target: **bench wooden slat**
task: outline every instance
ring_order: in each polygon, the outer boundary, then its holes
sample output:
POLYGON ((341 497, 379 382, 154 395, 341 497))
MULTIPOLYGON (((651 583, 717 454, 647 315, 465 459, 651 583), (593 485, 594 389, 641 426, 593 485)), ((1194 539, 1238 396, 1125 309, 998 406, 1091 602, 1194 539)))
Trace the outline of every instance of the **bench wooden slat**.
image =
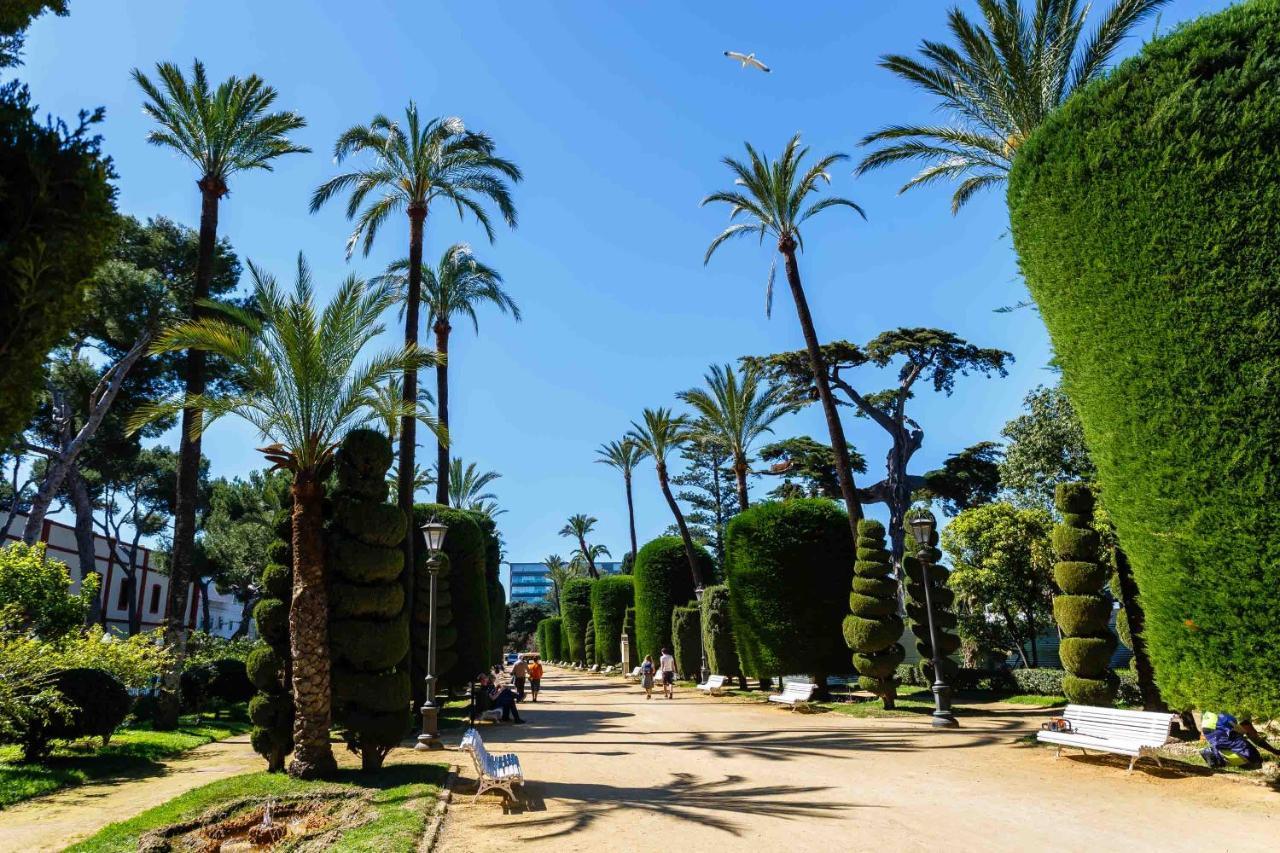
POLYGON ((1141 757, 1151 757, 1159 764, 1160 760, 1155 750, 1167 741, 1173 718, 1173 714, 1096 707, 1071 704, 1064 710, 1063 717, 1072 725, 1072 732, 1040 730, 1036 740, 1056 745, 1059 755, 1063 746, 1130 756, 1129 772, 1141 757))

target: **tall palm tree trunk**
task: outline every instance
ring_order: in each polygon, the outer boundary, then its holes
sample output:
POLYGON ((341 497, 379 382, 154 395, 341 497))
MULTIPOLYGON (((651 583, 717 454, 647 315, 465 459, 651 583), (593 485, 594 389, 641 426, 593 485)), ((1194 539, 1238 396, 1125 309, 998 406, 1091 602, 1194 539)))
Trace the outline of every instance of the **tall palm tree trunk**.
POLYGON ((857 535, 857 523, 863 516, 856 494, 846 440, 827 376, 825 362, 821 353, 814 325, 803 289, 795 255, 796 243, 789 237, 779 242, 779 249, 784 256, 786 276, 790 287, 809 356, 819 397, 825 416, 835 456, 837 476, 842 496, 845 501, 849 518, 851 535, 856 542, 857 535))
MULTIPOLYGON (((426 210, 412 205, 409 210, 410 228, 410 242, 404 342, 406 346, 417 346, 421 293, 421 265, 423 249, 423 234, 426 210)), ((415 475, 416 419, 412 414, 402 417, 400 426, 397 485, 397 505, 412 526, 414 517, 413 512, 415 475)), ((416 575, 415 552, 415 536, 412 529, 402 542, 405 569, 402 575, 405 594, 405 614, 412 614, 416 575)), ((417 407, 417 369, 407 369, 404 373, 402 388, 402 399, 405 403, 417 407)), ((412 643, 401 663, 405 671, 412 672, 412 643)))
POLYGON ((706 580, 702 575, 700 567, 696 559, 693 542, 683 515, 670 488, 665 464, 658 464, 657 469, 661 490, 674 516, 684 547, 695 587, 706 587, 706 580))
POLYGON ((294 756, 289 768, 289 775, 304 779, 314 779, 333 772, 337 768, 330 743, 331 708, 327 594, 324 586, 323 523, 323 486, 314 470, 303 470, 296 475, 293 485, 292 542, 294 553, 294 577, 289 622, 291 658, 293 663, 292 678, 296 711, 294 725, 294 756))
POLYGON ((734 471, 737 484, 737 494, 739 505, 739 511, 744 511, 749 507, 747 479, 748 467, 744 459, 735 460, 734 471))
POLYGON ((630 473, 625 473, 624 478, 628 509, 630 534, 631 552, 634 568, 634 561, 637 555, 637 540, 634 508, 632 486, 632 478, 630 473))
MULTIPOLYGON (((163 674, 154 724, 157 730, 175 729, 178 723, 180 696, 180 678, 186 657, 188 594, 192 576, 201 440, 200 435, 192 433, 202 423, 203 411, 193 408, 184 408, 181 420, 181 430, 175 501, 174 531, 163 640, 172 653, 171 664, 163 674)), ((226 190, 225 185, 204 177, 199 183, 202 199, 197 265, 191 314, 194 319, 204 313, 199 302, 208 298, 215 256, 219 200, 226 190)), ((187 395, 204 394, 206 384, 206 352, 194 349, 187 352, 185 384, 187 395)))
POLYGON ((594 562, 594 558, 588 548, 585 537, 579 535, 578 539, 581 552, 586 559, 589 577, 593 579, 599 579, 599 574, 594 562))
MULTIPOLYGON (((436 344, 437 352, 446 357, 436 367, 437 393, 437 415, 442 431, 447 437, 449 425, 448 392, 448 371, 447 356, 449 335, 451 327, 445 318, 435 324, 436 344)), ((437 465, 436 502, 441 505, 449 506, 449 446, 448 441, 437 436, 437 465)))

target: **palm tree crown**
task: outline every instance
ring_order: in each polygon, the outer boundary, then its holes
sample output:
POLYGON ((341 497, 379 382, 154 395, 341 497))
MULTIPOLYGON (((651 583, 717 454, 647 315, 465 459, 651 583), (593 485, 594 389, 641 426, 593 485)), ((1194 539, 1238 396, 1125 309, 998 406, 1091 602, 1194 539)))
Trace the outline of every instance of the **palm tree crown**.
MULTIPOLYGON (((746 216, 746 221, 734 221, 712 241, 704 255, 704 264, 709 262, 715 251, 731 238, 756 234, 762 242, 766 235, 776 239, 780 251, 785 253, 804 246, 800 226, 811 217, 824 210, 835 207, 849 207, 865 218, 862 208, 847 198, 829 196, 809 203, 809 197, 819 192, 823 184, 830 184, 830 167, 848 158, 848 154, 834 153, 823 156, 806 169, 802 164, 810 149, 800 145, 800 137, 798 133, 789 140, 780 157, 772 161, 747 143, 748 162, 726 157, 721 161, 736 175, 734 183, 737 189, 715 192, 703 199, 702 206, 718 201, 730 205, 730 220, 746 216)), ((773 285, 775 267, 771 267, 766 296, 766 314, 771 314, 773 285)))
POLYGON ((278 92, 255 74, 245 78, 230 77, 211 91, 203 63, 196 59, 189 82, 174 63, 158 63, 156 70, 158 85, 135 67, 131 75, 149 99, 143 106, 144 111, 161 127, 147 134, 150 144, 171 148, 194 163, 201 173, 201 187, 220 197, 228 193, 228 179, 237 172, 255 169, 272 170, 272 160, 287 153, 307 153, 311 149, 292 143, 286 135, 305 126, 305 119, 295 112, 269 112, 278 92))
POLYGON ((345 215, 357 222, 347 246, 349 256, 363 240, 363 252, 368 255, 380 226, 395 212, 426 211, 435 199, 444 199, 456 209, 460 217, 471 211, 492 242, 495 234, 489 214, 481 202, 486 199, 494 204, 509 227, 516 227, 517 217, 507 181, 519 182, 523 176, 516 164, 495 155, 495 142, 485 133, 467 130, 458 117, 439 117, 423 122, 415 103, 409 102, 403 126, 384 115, 376 115, 368 125, 356 125, 342 134, 335 143, 334 156, 339 165, 353 155, 366 154, 373 161, 365 168, 340 174, 320 185, 313 193, 310 208, 313 213, 341 191, 351 190, 345 215), (372 193, 376 196, 367 207, 361 208, 372 193))
POLYGON ((871 152, 858 166, 858 174, 901 161, 914 161, 925 165, 900 191, 946 179, 961 179, 951 201, 955 213, 978 191, 1004 182, 1020 144, 1074 92, 1102 74, 1118 46, 1131 30, 1169 0, 1117 0, 1086 41, 1080 41, 1091 4, 1073 0, 1034 0, 1034 10, 1024 9, 1021 0, 978 0, 986 28, 969 20, 957 7, 949 11, 948 24, 957 46, 926 40, 920 45, 921 60, 896 54, 882 57, 880 65, 941 100, 941 107, 956 121, 948 125, 890 125, 863 138, 862 144, 889 143, 871 152))
MULTIPOLYGON (((460 315, 470 318, 475 332, 479 332, 477 309, 482 304, 491 304, 504 314, 510 313, 517 322, 523 319, 519 307, 503 287, 503 278, 497 270, 477 259, 468 244, 458 242, 446 250, 434 269, 424 264, 422 268, 422 303, 427 309, 427 325, 431 328, 441 322, 448 324, 453 316, 460 315)), ((390 265, 384 277, 402 288, 407 280, 408 259, 402 259, 390 265)))
POLYGON ((483 507, 496 507, 497 495, 483 491, 489 484, 503 475, 495 471, 478 472, 476 463, 464 464, 461 458, 453 457, 450 462, 450 504, 458 508, 483 511, 483 507))
POLYGON ((597 453, 601 458, 594 461, 601 464, 606 464, 620 471, 626 478, 630 478, 634 471, 636 466, 648 456, 648 452, 642 448, 632 438, 624 437, 621 441, 615 440, 602 445, 597 449, 597 453))
POLYGON ((551 555, 543 559, 543 564, 547 569, 547 575, 552 584, 552 593, 551 602, 554 612, 560 613, 559 599, 561 590, 569 579, 582 576, 585 568, 579 563, 566 563, 560 555, 551 555))
POLYGON ((787 399, 786 390, 780 385, 765 385, 762 368, 750 363, 743 366, 740 375, 729 365, 713 365, 704 378, 708 387, 690 389, 677 396, 692 406, 699 415, 705 437, 717 442, 731 455, 738 482, 741 509, 747 508, 746 482, 751 446, 762 435, 771 433, 774 422, 796 409, 787 399))
POLYGON ((267 450, 269 459, 289 471, 320 468, 328 460, 347 431, 370 420, 377 386, 408 366, 421 367, 435 364, 435 353, 410 347, 379 354, 357 367, 356 360, 366 344, 385 330, 378 318, 396 299, 390 287, 374 287, 352 275, 346 279, 326 308, 317 307, 310 270, 300 254, 293 293, 286 295, 273 277, 250 263, 256 313, 224 305, 215 306, 222 316, 208 316, 178 324, 163 333, 153 349, 157 352, 197 349, 219 355, 237 370, 241 385, 235 393, 173 399, 141 408, 133 420, 135 427, 190 407, 203 409, 207 417, 195 427, 202 431, 222 416, 236 413, 277 443, 267 450))
MULTIPOLYGON (((370 396, 370 406, 381 428, 393 443, 397 442, 400 426, 399 414, 404 406, 401 376, 397 375, 380 384, 370 396)), ((416 414, 417 421, 425 426, 436 436, 447 443, 447 431, 430 410, 435 400, 426 388, 419 388, 417 393, 418 407, 416 414)), ((371 280, 371 284, 376 286, 379 282, 377 278, 371 280)))
POLYGON ((670 453, 684 445, 692 436, 692 430, 687 417, 674 415, 671 409, 666 407, 654 409, 644 408, 641 421, 632 423, 632 429, 626 434, 647 456, 652 457, 659 468, 665 472, 667 460, 670 453))

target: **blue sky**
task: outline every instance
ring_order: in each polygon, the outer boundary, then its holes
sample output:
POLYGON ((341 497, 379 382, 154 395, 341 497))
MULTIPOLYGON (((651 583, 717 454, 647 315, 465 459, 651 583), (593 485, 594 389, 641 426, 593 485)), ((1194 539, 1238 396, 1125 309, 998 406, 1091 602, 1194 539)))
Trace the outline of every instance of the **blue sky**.
MULTIPOLYGON (((556 534, 568 515, 582 511, 599 517, 598 537, 619 560, 628 548, 623 485, 612 469, 592 463, 599 443, 621 436, 644 406, 675 405, 674 392, 698 384, 709 363, 803 346, 790 297, 780 288, 771 321, 763 311, 770 250, 747 241, 724 247, 704 269, 705 245, 725 224, 726 210, 698 207, 701 197, 730 183, 720 157, 740 154, 744 139, 773 154, 798 130, 813 150, 858 153, 857 139, 884 124, 933 119, 933 102, 875 65, 879 54, 912 51, 921 38, 944 38, 946 3, 932 0, 814 4, 788 15, 771 2, 674 4, 394 2, 72 0, 70 18, 41 18, 29 33, 23 77, 43 110, 68 117, 81 107, 106 106, 105 147, 117 162, 121 209, 139 217, 162 215, 196 226, 199 201, 190 164, 143 141, 149 126, 129 69, 202 58, 214 80, 257 72, 280 91, 279 106, 300 111, 309 124, 296 138, 315 152, 281 160, 275 172, 236 175, 221 209, 220 231, 241 255, 287 279, 296 253, 304 251, 323 289, 352 271, 371 276, 407 252, 407 223, 391 222, 370 257, 343 258, 349 226, 338 203, 310 216, 309 192, 336 171, 330 155, 336 134, 381 112, 396 116, 412 98, 427 115, 456 115, 489 134, 527 176, 515 193, 521 224, 489 246, 477 225, 439 209, 428 224, 427 258, 462 240, 503 273, 526 318, 519 325, 491 310, 482 313, 479 337, 459 323, 450 347, 454 453, 504 475, 494 488, 508 512, 499 518, 511 561, 532 561, 573 548, 556 534), (755 52, 775 69, 768 75, 741 69, 720 54, 725 49, 755 52)), ((835 170, 832 190, 864 206, 868 222, 835 210, 812 222, 800 264, 820 337, 861 342, 897 326, 937 326, 1017 356, 1007 379, 962 378, 950 399, 924 391, 912 407, 928 434, 914 467, 922 472, 975 441, 995 439, 1028 390, 1047 380, 1048 340, 1036 313, 993 314, 993 309, 1022 299, 1001 193, 983 195, 953 218, 944 187, 895 195, 908 170, 890 170, 855 180, 849 163, 835 170)), ((204 443, 217 475, 241 475, 262 465, 250 427, 227 420, 214 427, 204 443)), ((636 478, 637 520, 642 543, 672 522, 649 465, 636 478)), ((847 418, 845 430, 871 463, 867 482, 883 473, 884 434, 866 420, 847 418)), ((1225 0, 1174 0, 1163 14, 1160 29, 1230 4, 1225 0)), ((817 407, 781 422, 777 434, 827 436, 817 407)), ((1123 50, 1132 53, 1153 31, 1150 23, 1123 50)), ((889 381, 866 373, 863 385, 876 390, 889 381)))

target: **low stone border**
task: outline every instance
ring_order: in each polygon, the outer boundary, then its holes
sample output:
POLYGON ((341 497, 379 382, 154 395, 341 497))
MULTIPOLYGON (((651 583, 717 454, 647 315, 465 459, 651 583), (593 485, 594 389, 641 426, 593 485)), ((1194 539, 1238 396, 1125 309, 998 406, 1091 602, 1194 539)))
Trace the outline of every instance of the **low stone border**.
POLYGON ((450 766, 450 770, 443 784, 432 816, 424 832, 418 848, 418 853, 431 853, 434 849, 453 794, 453 789, 459 778, 460 767, 456 764, 450 766))

